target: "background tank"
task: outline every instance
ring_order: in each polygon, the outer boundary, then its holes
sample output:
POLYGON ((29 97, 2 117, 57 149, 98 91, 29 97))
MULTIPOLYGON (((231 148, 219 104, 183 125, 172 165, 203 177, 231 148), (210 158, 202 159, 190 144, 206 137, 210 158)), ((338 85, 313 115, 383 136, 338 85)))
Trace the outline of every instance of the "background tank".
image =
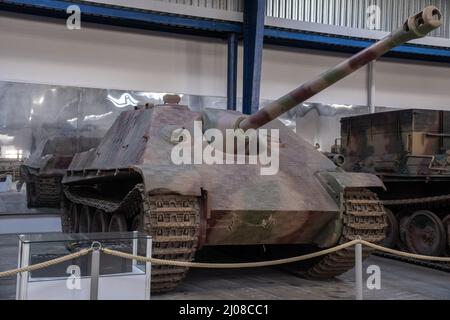
POLYGON ((403 249, 411 252, 428 255, 443 255, 446 249, 450 223, 450 111, 422 110, 411 109, 349 117, 341 119, 341 142, 340 151, 346 159, 345 170, 378 174, 387 187, 387 191, 378 193, 387 208, 389 227, 385 244, 392 247, 398 246, 403 249))
POLYGON ((37 148, 23 164, 20 169, 22 182, 26 183, 27 203, 29 208, 49 207, 50 208, 60 208, 61 204, 62 190, 61 180, 73 157, 76 152, 88 150, 97 146, 100 138, 71 137, 52 137, 41 141, 37 148))
POLYGON ((9 175, 10 175, 13 182, 19 180, 20 178, 20 168, 23 162, 21 159, 1 158, 0 159, 0 180, 7 178, 5 177, 9 175))
MULTIPOLYGON (((374 175, 363 173, 345 173, 315 148, 282 124, 277 117, 398 45, 415 38, 422 37, 440 25, 441 13, 433 6, 410 18, 401 29, 277 100, 250 116, 231 111, 208 109, 202 112, 190 111, 187 106, 178 105, 179 97, 166 95, 164 105, 143 107, 121 113, 96 149, 75 155, 63 180, 66 203, 66 214, 71 223, 73 232, 95 232, 141 230, 153 236, 153 257, 189 261, 202 246, 228 245, 232 246, 251 245, 281 248, 287 246, 313 245, 317 248, 325 248, 360 237, 372 242, 378 242, 384 239, 385 216, 382 204, 368 188, 382 189, 384 184, 374 175), (263 129, 279 129, 279 138, 272 137, 279 150, 279 171, 273 175, 261 175, 262 164, 207 164, 194 160, 194 164, 175 165, 171 159, 172 150, 182 142, 195 148, 196 142, 189 142, 188 137, 199 133, 199 122, 203 131, 214 127, 224 132, 228 129, 257 129, 260 134, 263 129)), ((316 260, 303 274, 315 278, 326 278, 341 274, 353 266, 353 248, 316 260)), ((185 275, 187 268, 154 265, 152 273, 152 291, 166 291, 175 287, 185 275)), ((200 149, 221 155, 220 141, 207 136, 200 144, 200 149)), ((192 161, 192 153, 186 154, 192 161)), ((228 153, 233 160, 236 155, 228 153)))

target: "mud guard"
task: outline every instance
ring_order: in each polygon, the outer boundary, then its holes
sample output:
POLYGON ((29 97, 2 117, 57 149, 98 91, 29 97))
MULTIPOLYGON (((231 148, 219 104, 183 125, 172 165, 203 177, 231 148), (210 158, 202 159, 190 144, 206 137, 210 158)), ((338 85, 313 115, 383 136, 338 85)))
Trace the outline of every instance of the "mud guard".
POLYGON ((338 204, 340 200, 340 195, 348 188, 380 188, 386 190, 384 184, 376 175, 365 173, 334 172, 317 172, 316 175, 321 183, 329 193, 335 200, 338 204))
POLYGON ((346 189, 353 188, 373 188, 387 190, 384 184, 376 175, 364 173, 334 172, 318 172, 316 175, 321 183, 328 192, 340 207, 340 214, 328 223, 323 230, 315 240, 316 244, 323 248, 330 247, 338 243, 343 228, 342 219, 342 215, 344 208, 342 207, 343 199, 343 194, 346 189))
POLYGON ((139 173, 142 177, 146 193, 149 194, 177 194, 187 196, 195 196, 200 197, 202 196, 201 187, 201 178, 195 168, 187 166, 176 166, 154 165, 149 166, 143 165, 138 166, 132 166, 131 169, 139 173))

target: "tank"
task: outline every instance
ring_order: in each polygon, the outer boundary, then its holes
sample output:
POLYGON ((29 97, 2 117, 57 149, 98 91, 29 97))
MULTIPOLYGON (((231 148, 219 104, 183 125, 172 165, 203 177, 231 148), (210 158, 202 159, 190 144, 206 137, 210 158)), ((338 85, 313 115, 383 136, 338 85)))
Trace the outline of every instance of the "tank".
POLYGON ((0 181, 4 181, 8 175, 11 176, 12 182, 14 182, 20 180, 20 168, 23 162, 22 159, 0 158, 0 181))
POLYGON ((79 151, 85 151, 97 146, 100 140, 99 138, 74 137, 62 137, 54 136, 41 141, 34 152, 24 162, 20 167, 21 179, 21 184, 26 183, 27 205, 30 208, 38 208, 42 207, 55 208, 60 208, 62 199, 62 186, 61 181, 75 153, 79 151))
MULTIPOLYGON (((75 155, 63 179, 65 199, 65 214, 71 225, 71 232, 110 232, 138 230, 153 236, 153 256, 157 258, 187 261, 191 261, 198 250, 206 246, 230 246, 238 250, 242 246, 295 246, 310 245, 316 248, 326 248, 358 238, 377 243, 384 239, 386 226, 384 209, 375 192, 385 187, 377 176, 369 173, 346 173, 276 118, 397 46, 410 40, 422 37, 439 26, 441 22, 441 13, 434 7, 428 7, 411 18, 399 29, 378 42, 249 116, 233 111, 211 109, 195 112, 181 104, 178 96, 168 95, 164 97, 164 105, 140 107, 120 114, 96 149, 75 155), (258 142, 256 152, 269 149, 271 155, 278 155, 278 170, 269 174, 267 163, 259 159, 256 164, 249 163, 253 154, 252 138, 258 142), (239 135, 249 134, 241 146, 225 148, 225 138, 229 133, 239 135), (195 152, 196 148, 211 156, 205 160, 195 152), (237 163, 219 164, 224 158, 237 163)), ((353 267, 353 248, 328 255, 311 264, 302 274, 311 278, 328 278, 336 276, 353 267)), ((157 265, 152 267, 152 292, 162 292, 174 289, 187 273, 187 268, 157 265)))
POLYGON ((344 167, 348 171, 372 173, 380 177, 388 189, 377 193, 385 204, 388 220, 388 230, 384 245, 391 247, 398 247, 403 250, 420 254, 439 256, 449 253, 448 246, 450 219, 450 111, 424 110, 411 109, 377 113, 345 118, 341 119, 341 145, 336 147, 346 160, 344 167))

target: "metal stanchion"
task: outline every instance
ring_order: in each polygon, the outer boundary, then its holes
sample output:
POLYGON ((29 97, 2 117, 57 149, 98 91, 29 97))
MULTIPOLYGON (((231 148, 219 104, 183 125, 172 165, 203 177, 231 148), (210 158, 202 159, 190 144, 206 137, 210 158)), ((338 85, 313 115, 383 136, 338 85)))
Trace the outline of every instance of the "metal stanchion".
POLYGON ((355 283, 356 289, 355 287, 356 295, 356 300, 363 300, 363 286, 362 265, 362 245, 359 243, 355 245, 355 283))
MULTIPOLYGON (((146 283, 145 296, 145 300, 150 300, 151 298, 151 263, 147 261, 146 264, 146 283)), ((152 257, 152 239, 150 236, 146 236, 146 257, 148 258, 152 257)))
POLYGON ((100 267, 100 255, 101 243, 94 241, 92 244, 92 249, 93 249, 92 253, 91 270, 90 293, 90 300, 98 300, 99 277, 100 267))

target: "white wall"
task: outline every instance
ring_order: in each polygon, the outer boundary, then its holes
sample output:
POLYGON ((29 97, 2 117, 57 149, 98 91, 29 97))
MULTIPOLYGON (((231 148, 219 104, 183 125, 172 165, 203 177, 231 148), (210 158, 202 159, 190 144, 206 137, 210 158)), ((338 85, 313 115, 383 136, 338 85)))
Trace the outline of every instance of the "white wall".
MULTIPOLYGON (((14 15, 1 14, 0 22, 0 80, 68 85, 86 87, 174 92, 199 95, 226 96, 226 58, 227 50, 225 41, 210 39, 132 31, 114 28, 95 28, 83 24, 81 30, 67 31, 64 20, 41 20, 37 21, 26 15, 21 20, 14 15)), ((450 105, 450 69, 446 64, 438 65, 422 64, 412 61, 404 62, 378 61, 376 68, 376 104, 386 106, 443 108, 450 105)), ((274 99, 344 59, 347 55, 331 55, 316 51, 266 46, 263 55, 261 98, 274 99)), ((366 105, 366 69, 362 69, 310 100, 315 102, 366 105)), ((242 49, 240 49, 239 70, 238 78, 241 79, 242 61, 242 49)), ((242 88, 240 80, 237 88, 242 88)))
MULTIPOLYGON (((263 55, 261 94, 263 98, 274 99, 286 93, 306 81, 321 74, 324 71, 336 65, 350 55, 326 55, 318 51, 303 50, 283 47, 266 46, 263 55)), ((367 103, 366 90, 366 81, 367 73, 365 67, 314 97, 309 101, 333 104, 351 104, 364 105, 367 103)))
POLYGON ((226 45, 224 41, 209 39, 202 41, 188 37, 172 37, 168 34, 161 35, 136 33, 92 28, 82 25, 81 30, 67 30, 64 20, 53 20, 57 23, 31 20, 29 16, 24 16, 27 20, 1 15, 0 20, 0 79, 4 80, 115 89, 150 90, 156 92, 176 92, 203 95, 216 95, 223 96, 226 91, 226 45))
POLYGON ((375 81, 376 87, 376 96, 375 101, 376 105, 406 108, 450 109, 450 64, 435 64, 413 61, 383 60, 376 63, 375 81))

